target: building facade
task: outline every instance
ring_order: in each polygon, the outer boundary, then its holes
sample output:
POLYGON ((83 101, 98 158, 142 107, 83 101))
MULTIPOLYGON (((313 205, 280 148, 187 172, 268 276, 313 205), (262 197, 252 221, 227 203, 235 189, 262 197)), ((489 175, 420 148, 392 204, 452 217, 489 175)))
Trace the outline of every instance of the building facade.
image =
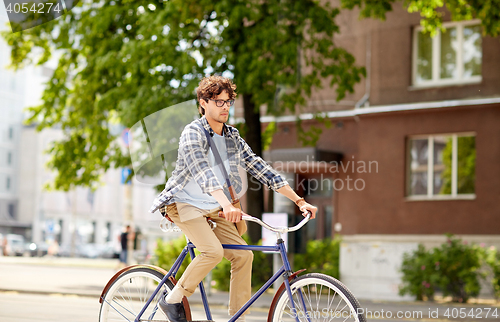
POLYGON ((307 238, 323 238, 341 234, 344 241, 341 248, 341 278, 360 298, 402 299, 397 295, 400 278, 399 268, 403 253, 415 249, 418 243, 435 247, 446 240, 445 233, 456 234, 469 241, 484 242, 489 245, 500 245, 500 226, 496 224, 500 218, 500 184, 497 179, 500 175, 500 40, 482 35, 479 21, 450 22, 449 14, 445 14, 445 31, 433 38, 421 32, 419 14, 410 14, 400 5, 394 5, 394 10, 388 13, 386 21, 358 20, 359 11, 343 11, 337 19, 342 32, 333 41, 355 55, 358 64, 367 67, 367 77, 356 86, 355 92, 339 102, 335 101, 335 91, 325 82, 323 90, 315 92, 300 116, 306 128, 313 125, 323 127, 323 132, 316 146, 306 150, 296 141, 295 116, 262 117, 263 127, 275 120, 278 129, 269 151, 265 153, 267 160, 293 178, 296 191, 306 194, 306 200, 319 206, 318 218, 307 228, 307 238), (333 126, 327 129, 313 120, 307 112, 324 111, 333 126))
MULTIPOLYGON (((136 247, 143 252, 151 254, 157 237, 167 238, 158 227, 160 215, 147 212, 151 203, 157 194, 151 185, 135 182, 131 185, 123 185, 122 180, 122 169, 111 170, 103 176, 101 188, 91 192, 88 188, 78 188, 70 192, 49 191, 44 188, 54 177, 54 173, 47 169, 46 164, 50 157, 46 152, 53 141, 63 139, 63 134, 60 129, 52 128, 37 132, 34 126, 24 126, 23 122, 28 114, 24 108, 41 104, 41 98, 44 88, 44 83, 50 79, 57 64, 57 53, 43 66, 29 66, 16 71, 6 68, 10 63, 10 48, 2 38, 0 44, 0 234, 19 234, 25 237, 26 242, 35 242, 44 254, 52 243, 57 242, 60 254, 92 256, 106 245, 106 251, 120 251, 118 238, 125 224, 131 224, 135 230, 142 233, 143 244, 136 247), (81 246, 90 244, 97 245, 91 253, 81 246)), ((0 25, 2 29, 8 28, 6 13, 0 13, 0 25)))
POLYGON ((136 232, 140 233, 142 245, 136 245, 140 255, 139 261, 145 260, 144 256, 152 254, 156 239, 165 237, 158 226, 161 216, 157 214, 149 214, 148 209, 157 192, 151 186, 134 180, 130 183, 125 183, 122 169, 111 169, 102 176, 100 186, 94 191, 86 187, 78 187, 68 192, 47 190, 45 187, 54 180, 55 173, 49 170, 46 165, 51 156, 45 152, 53 142, 64 138, 62 131, 56 128, 45 129, 39 132, 33 127, 23 127, 20 147, 22 151, 20 163, 20 186, 19 221, 32 226, 32 241, 40 245, 49 246, 56 242, 59 246, 60 255, 69 256, 109 256, 120 251, 119 237, 125 225, 130 224, 136 232), (87 249, 89 244, 94 245, 91 252, 87 249), (104 255, 101 251, 108 252, 104 255))
MULTIPOLYGON (((32 93, 27 93, 27 79, 34 79, 39 73, 41 69, 28 68, 15 72, 6 68, 10 63, 10 48, 2 37, 0 40, 0 109, 1 113, 0 124, 0 233, 6 234, 11 233, 17 233, 24 234, 29 230, 30 224, 19 221, 19 202, 19 162, 20 154, 19 143, 20 143, 23 114, 22 110, 26 103, 33 98, 32 93)), ((0 14, 0 27, 4 31, 7 27, 7 15, 5 11, 0 14)))

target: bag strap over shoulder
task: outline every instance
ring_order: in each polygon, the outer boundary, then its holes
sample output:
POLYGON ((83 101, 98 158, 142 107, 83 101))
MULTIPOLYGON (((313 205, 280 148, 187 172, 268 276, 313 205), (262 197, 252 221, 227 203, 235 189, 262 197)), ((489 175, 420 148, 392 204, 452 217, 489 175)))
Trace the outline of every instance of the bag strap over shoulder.
MULTIPOLYGON (((231 184, 228 174, 215 144, 212 144, 213 139, 208 132, 204 127, 200 125, 202 129, 206 136, 209 148, 211 148, 215 158, 216 164, 220 167, 221 171, 225 178, 232 200, 232 204, 237 208, 241 209, 241 205, 231 184)), ((247 230, 247 226, 245 220, 241 220, 237 223, 234 224, 240 236, 244 234, 247 230)), ((219 214, 223 211, 219 211, 219 214)))
POLYGON ((205 134, 209 147, 210 148, 211 148, 215 158, 216 163, 219 167, 226 181, 232 200, 233 203, 238 201, 234 189, 231 184, 227 171, 221 158, 217 148, 215 144, 213 144, 213 140, 208 131, 201 125, 200 126, 205 134))

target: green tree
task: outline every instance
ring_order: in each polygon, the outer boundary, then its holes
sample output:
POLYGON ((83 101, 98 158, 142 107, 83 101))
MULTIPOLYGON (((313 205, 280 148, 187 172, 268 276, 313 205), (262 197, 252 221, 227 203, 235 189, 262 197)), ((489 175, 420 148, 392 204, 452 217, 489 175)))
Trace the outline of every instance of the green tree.
MULTIPOLYGON (((297 107, 304 105, 313 90, 321 87, 322 80, 327 79, 336 92, 339 100, 348 92, 353 92, 353 86, 364 74, 364 68, 356 66, 352 55, 332 42, 333 36, 340 30, 334 20, 340 11, 329 4, 321 5, 314 0, 223 1, 205 0, 97 1, 83 0, 65 16, 34 28, 15 33, 3 33, 4 37, 12 48, 12 66, 17 68, 27 64, 41 64, 47 61, 56 49, 61 54, 57 67, 43 94, 43 103, 30 109, 31 115, 28 122, 37 124, 37 130, 59 125, 67 135, 51 147, 50 167, 58 172, 52 187, 57 189, 68 190, 77 185, 93 186, 97 183, 101 174, 109 168, 129 165, 130 161, 114 142, 115 136, 110 134, 110 122, 115 121, 129 127, 148 115, 166 107, 192 99, 199 79, 207 73, 223 73, 233 77, 243 101, 245 113, 245 138, 256 153, 261 154, 262 144, 259 106, 267 105, 269 114, 280 114, 287 110, 294 112, 297 107)), ((262 190, 249 189, 250 213, 259 216, 263 209, 262 190)), ((301 132, 305 142, 309 139, 308 132, 301 132)))
POLYGON ((480 19, 483 30, 483 34, 495 37, 500 34, 500 2, 497 0, 479 1, 475 0, 375 0, 341 0, 342 7, 352 9, 356 7, 360 9, 360 18, 366 18, 370 17, 385 20, 386 13, 392 11, 392 6, 396 3, 402 3, 409 13, 419 12, 422 18, 421 22, 424 32, 430 32, 433 36, 442 26, 442 18, 446 8, 449 11, 453 20, 458 21, 463 20, 480 19))
MULTIPOLYGON (((130 160, 115 143, 115 136, 110 133, 110 124, 114 121, 129 127, 146 116, 162 109, 194 98, 194 90, 200 78, 207 73, 225 73, 233 76, 244 105, 245 117, 244 137, 257 155, 262 151, 261 129, 259 107, 265 105, 269 114, 280 114, 303 106, 313 90, 321 88, 322 81, 326 79, 337 94, 337 100, 342 99, 365 74, 364 68, 355 65, 355 58, 344 49, 335 45, 332 38, 340 30, 334 20, 341 11, 327 2, 323 5, 314 0, 221 1, 209 0, 150 0, 86 0, 81 2, 65 16, 31 29, 15 33, 4 32, 3 36, 11 47, 12 67, 18 68, 28 64, 44 64, 56 49, 60 54, 58 65, 43 94, 43 103, 30 109, 31 115, 28 122, 37 124, 38 130, 54 126, 60 127, 66 133, 63 140, 55 142, 50 151, 52 156, 49 167, 58 172, 52 188, 66 190, 79 185, 95 187, 103 173, 110 168, 130 165, 130 160)), ((487 34, 497 35, 500 23, 499 12, 492 2, 467 1, 457 0, 446 2, 455 18, 481 18, 487 34)), ((362 16, 385 17, 395 0, 372 1, 342 0, 344 8, 363 7, 362 16)), ((405 1, 409 11, 420 10, 432 28, 439 25, 441 1, 405 1)), ((249 189, 247 195, 250 200, 248 212, 259 217, 263 209, 262 189, 249 189)), ((313 145, 319 136, 317 126, 308 131, 299 131, 302 143, 313 145)), ((258 240, 259 227, 250 226, 252 241, 258 240)))

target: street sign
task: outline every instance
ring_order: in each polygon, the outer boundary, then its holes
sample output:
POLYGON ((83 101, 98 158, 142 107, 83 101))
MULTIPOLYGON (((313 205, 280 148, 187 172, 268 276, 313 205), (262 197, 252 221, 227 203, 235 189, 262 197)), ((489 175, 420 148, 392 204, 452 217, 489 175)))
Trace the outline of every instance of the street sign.
POLYGON ((131 184, 131 180, 126 181, 128 180, 127 179, 131 173, 133 171, 129 168, 122 168, 121 177, 121 184, 131 184))

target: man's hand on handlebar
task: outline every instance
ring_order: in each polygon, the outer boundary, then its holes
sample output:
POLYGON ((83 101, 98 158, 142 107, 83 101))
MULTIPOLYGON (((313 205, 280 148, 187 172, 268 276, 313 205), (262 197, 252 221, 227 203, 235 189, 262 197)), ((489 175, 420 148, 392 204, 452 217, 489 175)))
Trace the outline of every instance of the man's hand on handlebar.
POLYGON ((308 213, 311 213, 311 219, 314 219, 316 215, 317 209, 318 208, 304 201, 297 205, 302 213, 304 217, 307 216, 308 213))
POLYGON ((227 220, 236 223, 240 221, 241 220, 241 216, 245 213, 238 208, 233 206, 232 204, 229 204, 224 207, 223 208, 223 217, 227 220))

